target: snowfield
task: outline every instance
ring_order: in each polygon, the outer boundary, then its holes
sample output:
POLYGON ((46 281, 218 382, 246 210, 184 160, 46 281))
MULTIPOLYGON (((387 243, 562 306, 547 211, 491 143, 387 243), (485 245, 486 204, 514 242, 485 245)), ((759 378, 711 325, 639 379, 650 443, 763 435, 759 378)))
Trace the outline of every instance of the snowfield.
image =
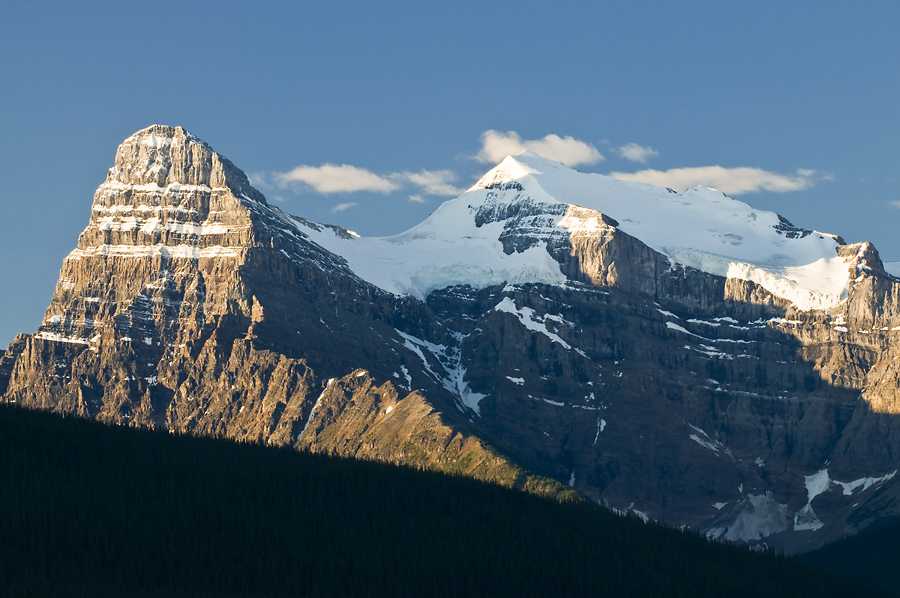
MULTIPOLYGON (((599 212, 618 221, 618 228, 668 257, 671 262, 727 277, 753 281, 804 310, 830 308, 847 298, 851 259, 836 256, 840 241, 833 235, 795 228, 775 213, 756 209, 711 188, 697 187, 680 194, 666 188, 645 183, 622 181, 603 175, 581 173, 527 151, 505 160, 459 197, 445 203, 421 224, 396 236, 377 238, 340 236, 331 228, 316 230, 300 220, 293 221, 299 230, 327 249, 345 258, 353 271, 363 279, 391 293, 424 298, 434 290, 460 284, 480 288, 503 283, 538 283, 562 285, 568 281, 541 242, 525 250, 506 255, 499 239, 504 227, 503 220, 477 226, 474 215, 489 200, 493 206, 525 201, 539 204, 576 206, 599 212)), ((563 209, 561 215, 547 215, 546 233, 583 234, 600 226, 598 215, 563 209)), ((900 263, 888 264, 895 274, 900 274, 900 263)))

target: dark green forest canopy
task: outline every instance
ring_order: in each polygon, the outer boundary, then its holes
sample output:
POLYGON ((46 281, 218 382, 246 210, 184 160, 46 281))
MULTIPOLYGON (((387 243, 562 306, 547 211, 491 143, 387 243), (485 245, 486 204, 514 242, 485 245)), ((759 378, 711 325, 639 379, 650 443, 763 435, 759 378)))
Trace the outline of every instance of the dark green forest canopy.
POLYGON ((866 590, 805 569, 789 558, 709 542, 698 535, 622 518, 584 502, 562 503, 462 478, 375 463, 299 453, 289 450, 124 428, 0 406, 0 582, 4 596, 551 596, 863 596, 866 590))
POLYGON ((813 568, 832 573, 859 583, 891 592, 895 595, 900 594, 900 569, 897 565, 900 561, 900 521, 894 520, 869 528, 858 534, 830 544, 814 551, 796 556, 797 560, 813 568))

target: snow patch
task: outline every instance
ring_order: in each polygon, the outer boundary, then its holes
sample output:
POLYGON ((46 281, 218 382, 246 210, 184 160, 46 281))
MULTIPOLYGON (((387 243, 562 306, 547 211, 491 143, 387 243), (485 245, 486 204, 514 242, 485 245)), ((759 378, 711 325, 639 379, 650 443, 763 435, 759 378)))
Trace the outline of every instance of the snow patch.
POLYGON ((830 256, 823 256, 808 264, 797 264, 785 267, 762 267, 748 263, 732 261, 726 258, 708 254, 692 249, 684 249, 669 256, 677 262, 710 273, 726 277, 754 282, 775 295, 787 299, 799 308, 805 311, 816 309, 824 310, 837 305, 847 298, 849 290, 850 270, 849 265, 852 258, 835 256, 833 249, 830 256))
POLYGON ((596 446, 600 433, 606 428, 607 422, 603 419, 598 417, 597 424, 597 429, 594 440, 591 446, 596 446))
POLYGON ((412 378, 408 370, 405 365, 401 365, 400 368, 407 382, 407 390, 412 390, 412 378))
POLYGON ((794 531, 815 531, 823 527, 825 525, 818 518, 810 503, 798 510, 794 517, 794 531))
POLYGON ((711 535, 731 541, 747 541, 758 540, 775 533, 789 529, 788 504, 779 503, 775 500, 771 491, 761 495, 747 494, 733 523, 723 529, 710 530, 711 535))
POLYGON ((479 402, 488 395, 471 391, 465 379, 466 370, 461 364, 459 349, 431 343, 395 329, 398 334, 404 339, 404 346, 419 356, 426 370, 432 377, 460 400, 463 405, 480 415, 479 402), (431 353, 445 372, 446 376, 439 375, 432 368, 422 350, 423 348, 431 353))
POLYGON ((833 483, 842 487, 843 491, 843 495, 851 496, 856 489, 861 488, 863 492, 872 486, 891 479, 897 474, 897 470, 879 477, 868 477, 862 478, 849 482, 841 482, 833 479, 833 483))
POLYGON ((831 483, 830 477, 826 468, 810 476, 804 476, 805 483, 808 495, 808 503, 811 503, 814 498, 828 490, 831 483))
POLYGON ((325 394, 328 389, 334 381, 334 377, 328 380, 326 386, 316 400, 309 414, 306 422, 303 428, 297 438, 298 442, 301 439, 312 421, 313 417, 319 406, 321 401, 325 394))
POLYGON ((572 347, 556 334, 548 330, 545 322, 549 319, 563 319, 556 316, 544 316, 539 322, 535 317, 535 313, 533 309, 526 307, 520 309, 516 308, 514 299, 506 296, 499 304, 495 306, 494 311, 506 312, 515 315, 523 326, 534 332, 538 332, 546 336, 553 342, 561 344, 566 350, 572 347))
POLYGON ((668 329, 675 330, 682 333, 699 338, 705 338, 700 336, 689 331, 683 327, 668 321, 667 320, 666 325, 668 329))
POLYGON ((645 512, 632 508, 631 511, 632 513, 642 520, 645 524, 649 522, 650 518, 645 512))
POLYGON ((40 339, 66 343, 88 345, 89 341, 80 337, 67 337, 57 333, 43 331, 39 331, 33 337, 40 339))
POLYGON ((199 248, 191 245, 178 245, 174 246, 160 245, 106 245, 73 250, 65 259, 70 260, 80 260, 86 257, 92 257, 100 255, 128 258, 139 258, 152 257, 191 259, 237 257, 241 254, 241 249, 234 247, 226 247, 218 245, 210 247, 199 248))
POLYGON ((717 454, 724 454, 734 459, 734 457, 730 450, 722 443, 709 437, 707 433, 698 427, 688 424, 691 428, 700 434, 702 438, 696 434, 690 434, 689 438, 704 447, 712 451, 717 454))
POLYGON ((819 529, 825 525, 818 518, 811 504, 812 500, 819 495, 827 491, 832 482, 826 468, 812 475, 804 477, 808 498, 807 504, 798 511, 794 517, 794 531, 814 531, 819 529))
POLYGON ((719 322, 713 321, 708 321, 696 319, 688 319, 687 322, 696 324, 700 324, 712 327, 718 327, 722 325, 719 322))
POLYGON ((689 438, 704 447, 717 453, 719 452, 719 448, 712 443, 701 439, 695 434, 690 434, 689 438))

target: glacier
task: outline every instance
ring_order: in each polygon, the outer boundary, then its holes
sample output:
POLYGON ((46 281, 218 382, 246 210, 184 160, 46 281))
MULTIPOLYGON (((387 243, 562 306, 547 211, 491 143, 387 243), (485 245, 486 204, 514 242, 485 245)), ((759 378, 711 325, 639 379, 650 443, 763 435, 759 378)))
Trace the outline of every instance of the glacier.
MULTIPOLYGON (((803 310, 832 308, 848 297, 852 257, 837 256, 842 241, 835 235, 797 228, 776 213, 757 209, 711 188, 695 187, 682 194, 661 186, 621 180, 598 174, 582 173, 527 151, 504 159, 462 195, 441 205, 428 219, 404 233, 387 237, 360 237, 327 227, 314 227, 300 219, 291 219, 295 226, 324 248, 343 257, 356 275, 390 293, 423 299, 434 290, 465 284, 477 289, 503 283, 564 285, 569 282, 542 242, 524 250, 505 253, 500 239, 504 222, 477 223, 475 215, 488 201, 509 205, 526 200, 543 205, 585 208, 595 213, 585 216, 584 210, 555 210, 545 225, 546 233, 582 234, 600 226, 599 213, 616 220, 616 227, 667 257, 670 262, 724 277, 752 281, 803 310)), ((890 264, 893 272, 900 272, 896 264, 890 264)))

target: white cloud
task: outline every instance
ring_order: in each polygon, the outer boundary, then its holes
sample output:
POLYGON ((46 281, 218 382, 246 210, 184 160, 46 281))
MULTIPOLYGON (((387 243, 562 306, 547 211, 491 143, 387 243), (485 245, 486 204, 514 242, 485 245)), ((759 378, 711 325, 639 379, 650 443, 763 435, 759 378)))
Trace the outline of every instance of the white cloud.
POLYGON ((893 201, 888 201, 888 204, 896 208, 900 209, 900 200, 891 200, 893 201))
POLYGON ((615 151, 622 157, 633 162, 645 163, 649 157, 658 156, 659 152, 647 146, 642 146, 636 143, 629 143, 615 151))
POLYGON ((407 185, 418 187, 425 195, 456 196, 466 190, 455 186, 451 183, 458 178, 456 174, 448 170, 409 172, 397 172, 384 175, 378 175, 366 169, 346 164, 338 165, 326 164, 318 167, 304 165, 299 166, 288 172, 276 172, 269 175, 258 173, 254 174, 254 183, 264 186, 276 185, 281 188, 296 186, 306 187, 324 195, 337 193, 372 192, 387 194, 398 190, 407 185))
POLYGON ((398 179, 407 181, 421 188, 422 192, 429 195, 450 196, 457 196, 464 192, 464 188, 456 187, 450 183, 458 178, 456 174, 448 170, 432 171, 423 170, 417 173, 409 172, 399 173, 391 176, 398 179))
POLYGON ((345 164, 340 165, 326 164, 318 167, 301 165, 286 173, 274 173, 273 178, 279 185, 283 187, 299 183, 307 185, 322 194, 340 193, 366 191, 387 194, 400 188, 400 184, 389 178, 377 175, 368 170, 345 164))
POLYGON ((549 159, 556 160, 570 167, 582 164, 594 164, 605 159, 603 155, 591 144, 574 138, 570 136, 562 137, 555 134, 549 134, 541 139, 531 140, 523 140, 514 130, 504 133, 494 130, 487 130, 482 135, 482 148, 475 158, 484 163, 495 164, 500 162, 508 155, 514 155, 524 150, 529 150, 549 159))
POLYGON ((256 172, 252 173, 246 173, 248 177, 250 184, 255 187, 266 187, 270 186, 269 179, 268 175, 263 172, 256 172))
POLYGON ((719 166, 705 166, 707 167, 679 168, 662 171, 649 169, 632 173, 614 172, 609 175, 622 180, 640 181, 670 187, 681 192, 692 187, 701 185, 715 188, 729 195, 736 195, 761 191, 780 192, 797 191, 813 187, 813 170, 798 169, 794 176, 785 175, 750 167, 726 168, 719 166))
POLYGON ((344 211, 357 205, 355 202, 348 202, 346 203, 341 203, 337 205, 332 208, 331 212, 335 213, 344 211))
POLYGON ((409 200, 413 202, 420 203, 425 203, 426 201, 421 194, 414 194, 409 196, 409 200))

